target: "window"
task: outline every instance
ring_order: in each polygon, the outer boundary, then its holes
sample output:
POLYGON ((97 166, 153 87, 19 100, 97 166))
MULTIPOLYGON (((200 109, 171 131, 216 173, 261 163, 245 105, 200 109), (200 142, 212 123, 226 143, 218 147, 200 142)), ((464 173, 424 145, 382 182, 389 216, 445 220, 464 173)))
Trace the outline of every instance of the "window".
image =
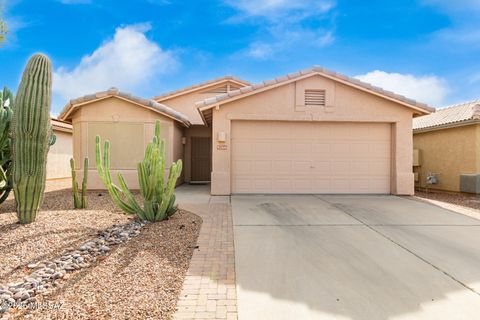
POLYGON ((324 90, 315 90, 307 89, 309 90, 305 90, 305 105, 314 106, 324 106, 326 105, 326 101, 325 97, 326 95, 326 91, 324 90))

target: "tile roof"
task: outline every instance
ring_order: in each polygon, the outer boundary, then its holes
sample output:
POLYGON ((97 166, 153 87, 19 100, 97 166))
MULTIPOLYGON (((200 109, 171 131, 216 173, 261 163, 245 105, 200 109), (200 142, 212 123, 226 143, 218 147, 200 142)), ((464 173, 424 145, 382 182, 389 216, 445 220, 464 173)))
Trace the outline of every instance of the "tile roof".
POLYGON ((68 116, 75 107, 80 104, 82 105, 91 102, 109 97, 119 97, 128 100, 146 107, 154 111, 168 116, 180 122, 186 126, 190 126, 189 120, 186 116, 179 112, 169 107, 159 103, 150 99, 145 99, 140 97, 134 96, 128 93, 120 91, 116 88, 110 88, 109 90, 105 91, 98 92, 93 94, 83 96, 79 98, 73 99, 68 103, 65 106, 58 117, 61 120, 66 120, 68 116))
POLYGON ((233 76, 228 75, 226 76, 214 79, 204 82, 196 84, 180 89, 162 94, 151 99, 156 100, 161 100, 170 98, 170 97, 178 95, 182 93, 212 85, 217 83, 230 80, 233 81, 241 83, 245 85, 251 85, 251 83, 233 76))
POLYGON ((416 131, 424 129, 437 127, 450 124, 464 122, 470 120, 480 120, 480 100, 475 100, 473 101, 459 104, 440 109, 439 109, 434 113, 427 115, 419 117, 413 119, 413 130, 416 131))
POLYGON ((206 107, 212 107, 216 104, 234 97, 246 94, 258 90, 269 87, 309 75, 318 74, 338 80, 346 82, 351 85, 360 87, 367 90, 378 94, 398 101, 413 107, 426 113, 432 112, 436 109, 430 107, 427 105, 383 89, 361 81, 357 79, 322 68, 323 67, 315 66, 314 67, 300 71, 260 83, 245 87, 223 94, 212 97, 196 103, 197 108, 202 109, 206 107))
POLYGON ((65 132, 72 133, 73 131, 73 129, 72 124, 69 123, 58 119, 52 118, 51 119, 51 123, 53 130, 63 131, 65 132))

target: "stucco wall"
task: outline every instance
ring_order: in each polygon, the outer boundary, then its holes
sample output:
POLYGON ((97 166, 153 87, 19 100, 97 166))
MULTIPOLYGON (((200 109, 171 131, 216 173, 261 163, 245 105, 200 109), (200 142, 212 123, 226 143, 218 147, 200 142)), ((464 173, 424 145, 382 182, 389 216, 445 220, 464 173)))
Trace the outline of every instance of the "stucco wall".
POLYGON ((102 136, 102 148, 104 140, 109 139, 113 154, 124 158, 112 160, 112 175, 116 181, 116 173, 121 171, 130 189, 138 189, 138 181, 136 169, 136 164, 142 160, 144 149, 153 136, 155 123, 157 119, 161 121, 161 137, 166 139, 167 145, 166 151, 168 168, 175 156, 180 154, 176 145, 181 139, 175 139, 175 121, 150 110, 116 97, 112 97, 87 104, 76 110, 72 116, 74 149, 74 156, 79 176, 83 173, 83 157, 88 157, 90 161, 88 189, 104 189, 95 167, 95 137, 101 130, 102 136), (143 127, 140 135, 137 126, 143 127))
POLYGON ((51 146, 47 157, 47 179, 56 179, 67 178, 71 177, 70 160, 73 156, 73 152, 72 133, 54 130, 56 136, 56 140, 55 145, 51 146))
POLYGON ((419 187, 426 187, 426 178, 429 172, 438 173, 438 184, 430 187, 435 189, 460 192, 460 174, 471 174, 480 173, 478 152, 480 151, 478 144, 480 140, 480 125, 469 125, 465 126, 413 134, 413 141, 414 148, 420 150, 420 166, 415 168, 415 172, 419 172, 419 180, 415 185, 419 187))
POLYGON ((391 190, 393 194, 414 194, 414 185, 412 167, 412 110, 406 107, 396 103, 320 76, 314 76, 259 93, 221 105, 219 110, 213 109, 213 149, 212 194, 219 195, 225 195, 230 194, 231 188, 230 172, 231 160, 231 120, 237 120, 305 121, 380 122, 392 124, 392 169, 391 190), (304 89, 327 89, 327 106, 309 107, 302 106, 304 89), (219 132, 226 132, 226 143, 217 143, 217 136, 219 132))

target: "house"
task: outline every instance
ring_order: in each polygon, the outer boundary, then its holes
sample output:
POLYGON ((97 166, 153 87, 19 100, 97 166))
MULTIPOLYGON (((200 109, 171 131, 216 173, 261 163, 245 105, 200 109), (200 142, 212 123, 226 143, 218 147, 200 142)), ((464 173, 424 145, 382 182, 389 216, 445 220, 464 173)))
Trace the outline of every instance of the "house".
POLYGON ((72 125, 67 122, 52 118, 51 123, 53 131, 56 136, 56 143, 50 147, 47 157, 47 180, 62 179, 70 178, 71 176, 70 160, 73 154, 72 137, 72 125))
POLYGON ((477 100, 440 109, 437 112, 413 119, 413 144, 417 154, 414 169, 416 176, 416 186, 449 191, 461 192, 480 193, 480 100, 477 100), (429 175, 434 175, 437 183, 428 186, 426 182, 429 175))
MULTIPOLYGON (((130 187, 137 188, 136 165, 142 157, 145 145, 152 138, 154 122, 158 119, 162 122, 162 136, 168 141, 167 162, 183 158, 185 166, 182 182, 211 182, 211 193, 215 195, 229 195, 233 193, 348 193, 413 194, 414 186, 412 167, 412 117, 428 114, 434 110, 421 103, 319 67, 309 69, 254 85, 233 77, 224 77, 149 99, 138 98, 114 89, 70 100, 58 118, 73 123, 74 156, 80 172, 83 157, 94 158, 95 138, 97 134, 111 141, 111 162, 113 171, 123 173, 130 187)), ((94 162, 90 161, 89 188, 104 188, 96 174, 94 162)))
MULTIPOLYGON (((167 164, 184 157, 184 149, 183 144, 184 130, 190 126, 190 122, 186 116, 166 106, 149 99, 144 99, 122 92, 115 88, 105 91, 72 100, 65 107, 59 116, 63 121, 72 121, 73 131, 73 153, 77 168, 83 175, 83 161, 85 157, 89 158, 88 189, 104 189, 103 183, 97 173, 95 161, 96 136, 100 135, 103 140, 111 141, 110 156, 110 163, 112 171, 112 176, 116 177, 117 173, 122 173, 130 188, 139 188, 136 169, 138 164, 143 158, 145 147, 154 135, 154 127, 157 120, 161 121, 161 137, 167 141, 166 150, 167 164)), ((184 176, 179 177, 179 183, 183 182, 184 176)))

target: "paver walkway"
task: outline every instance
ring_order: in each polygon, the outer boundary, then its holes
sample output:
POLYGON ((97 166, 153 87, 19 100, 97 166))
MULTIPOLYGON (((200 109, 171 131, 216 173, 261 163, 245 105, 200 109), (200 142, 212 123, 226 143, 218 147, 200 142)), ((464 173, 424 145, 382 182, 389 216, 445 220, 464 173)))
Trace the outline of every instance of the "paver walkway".
POLYGON ((194 251, 188 272, 177 305, 177 310, 173 319, 237 319, 237 309, 235 279, 235 267, 232 220, 230 202, 230 197, 210 197, 209 192, 209 186, 197 186, 185 185, 178 188, 176 192, 179 205, 182 209, 193 212, 201 217, 203 221, 198 240, 198 247, 194 251))

